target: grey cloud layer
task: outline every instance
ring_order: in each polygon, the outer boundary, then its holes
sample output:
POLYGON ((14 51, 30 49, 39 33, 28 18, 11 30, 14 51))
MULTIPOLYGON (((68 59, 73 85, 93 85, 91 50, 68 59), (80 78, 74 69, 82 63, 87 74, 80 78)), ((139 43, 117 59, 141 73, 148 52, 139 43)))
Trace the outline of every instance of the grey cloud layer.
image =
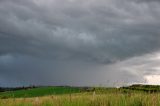
POLYGON ((82 0, 82 1, 73 0, 73 1, 60 0, 60 1, 55 0, 53 1, 35 1, 37 0, 29 1, 6 1, 1 1, 1 12, 0 19, 1 23, 0 28, 1 36, 1 45, 4 45, 1 48, 1 54, 9 52, 31 55, 33 54, 41 56, 46 55, 53 58, 57 57, 61 57, 61 55, 68 55, 72 56, 77 55, 89 57, 99 61, 104 60, 108 60, 109 62, 113 58, 120 59, 149 52, 153 50, 159 49, 159 29, 160 25, 158 13, 159 13, 159 9, 158 5, 153 6, 148 4, 143 5, 134 3, 135 2, 129 2, 122 0, 121 3, 116 1, 97 1, 91 0, 87 2, 82 0), (60 53, 64 52, 64 54, 60 53))
MULTIPOLYGON (((76 63, 82 64, 83 62, 87 64, 110 64, 137 56, 158 51, 160 48, 160 30, 159 32, 160 24, 160 4, 155 2, 159 0, 154 0, 154 2, 151 2, 148 0, 128 0, 61 0, 5 0, 0 0, 0 56, 3 57, 8 55, 18 57, 20 56, 23 59, 20 61, 26 61, 26 56, 33 58, 37 58, 37 64, 44 64, 38 61, 46 61, 50 66, 43 66, 48 68, 53 65, 50 63, 56 64, 56 68, 53 67, 49 70, 59 70, 60 66, 63 67, 63 65, 56 61, 63 61, 64 65, 68 60, 75 64, 75 61, 80 61, 76 63)), ((3 74, 8 75, 10 69, 5 66, 1 63, 1 67, 2 71, 0 71, 3 74)), ((16 70, 22 70, 19 66, 15 64, 13 68, 16 74, 16 70)), ((15 57, 12 61, 19 63, 15 57)), ((50 71, 46 72, 46 77, 50 72, 50 71)), ((32 64, 29 66, 39 67, 32 64)), ((32 59, 28 60, 29 61, 34 63, 32 59)), ((25 71, 23 72, 30 73, 29 71, 25 71)), ((62 69, 62 73, 66 68, 62 69)), ((70 67, 74 67, 73 66, 69 64, 70 67)), ((84 70, 88 69, 82 68, 84 70)), ((74 68, 71 70, 75 70, 74 68)), ((84 66, 80 65, 82 67, 84 66)))

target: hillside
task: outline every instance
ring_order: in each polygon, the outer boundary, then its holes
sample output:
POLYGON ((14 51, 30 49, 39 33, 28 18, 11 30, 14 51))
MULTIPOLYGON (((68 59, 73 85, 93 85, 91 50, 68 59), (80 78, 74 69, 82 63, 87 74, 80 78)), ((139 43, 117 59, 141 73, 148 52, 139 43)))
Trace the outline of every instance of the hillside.
POLYGON ((19 97, 17 98, 24 97, 34 97, 43 96, 50 95, 65 94, 76 93, 80 92, 80 89, 79 88, 71 87, 37 87, 35 88, 29 88, 19 89, 21 90, 10 89, 11 91, 0 92, 0 98, 11 98, 9 97, 13 98, 13 97, 15 98, 19 97))

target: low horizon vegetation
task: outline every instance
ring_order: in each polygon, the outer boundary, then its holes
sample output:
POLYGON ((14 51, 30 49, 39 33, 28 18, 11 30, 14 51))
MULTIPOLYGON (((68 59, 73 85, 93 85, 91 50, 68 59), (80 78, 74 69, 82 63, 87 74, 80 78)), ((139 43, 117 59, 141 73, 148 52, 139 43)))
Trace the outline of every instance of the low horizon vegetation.
POLYGON ((31 88, 29 89, 12 91, 0 92, 0 106, 51 106, 160 106, 160 86, 142 85, 132 85, 132 86, 117 88, 94 87, 45 87, 31 88))

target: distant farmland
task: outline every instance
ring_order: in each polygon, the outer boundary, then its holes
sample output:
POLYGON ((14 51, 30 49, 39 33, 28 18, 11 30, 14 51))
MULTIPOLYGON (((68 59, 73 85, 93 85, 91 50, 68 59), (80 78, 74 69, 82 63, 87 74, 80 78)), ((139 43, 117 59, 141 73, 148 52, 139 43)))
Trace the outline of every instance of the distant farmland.
POLYGON ((28 97, 36 97, 40 96, 53 95, 68 94, 72 93, 76 93, 80 92, 80 89, 79 88, 69 87, 38 87, 36 88, 30 88, 26 89, 26 88, 18 90, 11 91, 1 92, 0 93, 0 98, 13 98, 28 97))

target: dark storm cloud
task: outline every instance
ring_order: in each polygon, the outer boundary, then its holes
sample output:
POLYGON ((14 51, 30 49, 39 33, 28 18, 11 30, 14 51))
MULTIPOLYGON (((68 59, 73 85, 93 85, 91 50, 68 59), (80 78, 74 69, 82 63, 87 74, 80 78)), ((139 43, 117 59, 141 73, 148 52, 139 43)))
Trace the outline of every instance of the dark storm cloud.
MULTIPOLYGON (((66 79, 70 80, 70 76, 76 76, 75 72, 81 74, 86 71, 86 73, 94 72, 97 73, 97 71, 87 67, 112 64, 121 61, 137 56, 158 51, 160 48, 160 20, 159 22, 160 5, 156 3, 150 3, 149 0, 141 0, 141 4, 139 0, 92 0, 39 0, 0 0, 0 63, 1 68, 0 72, 2 76, 11 77, 17 81, 24 78, 25 82, 31 83, 28 77, 29 75, 38 81, 34 83, 41 82, 40 77, 44 77, 43 84, 51 83, 51 79, 55 80, 53 82, 58 84, 58 76, 64 76, 65 70, 73 70, 69 72, 74 74, 68 74, 66 79), (2 59, 1 58, 7 58, 6 55, 13 59, 11 63, 5 63, 9 66, 2 64, 4 60, 9 62, 12 60, 2 59), (30 69, 23 69, 27 64, 30 69), (78 71, 75 66, 79 67, 78 71), (38 78, 34 78, 36 74, 38 78), (19 66, 20 63, 24 63, 23 64, 19 66), (55 74, 54 78, 51 77, 55 74), (40 68, 41 65, 44 68, 40 68)), ((91 75, 87 75, 84 79, 88 80, 91 75)), ((62 78, 61 83, 65 83, 62 78)))

